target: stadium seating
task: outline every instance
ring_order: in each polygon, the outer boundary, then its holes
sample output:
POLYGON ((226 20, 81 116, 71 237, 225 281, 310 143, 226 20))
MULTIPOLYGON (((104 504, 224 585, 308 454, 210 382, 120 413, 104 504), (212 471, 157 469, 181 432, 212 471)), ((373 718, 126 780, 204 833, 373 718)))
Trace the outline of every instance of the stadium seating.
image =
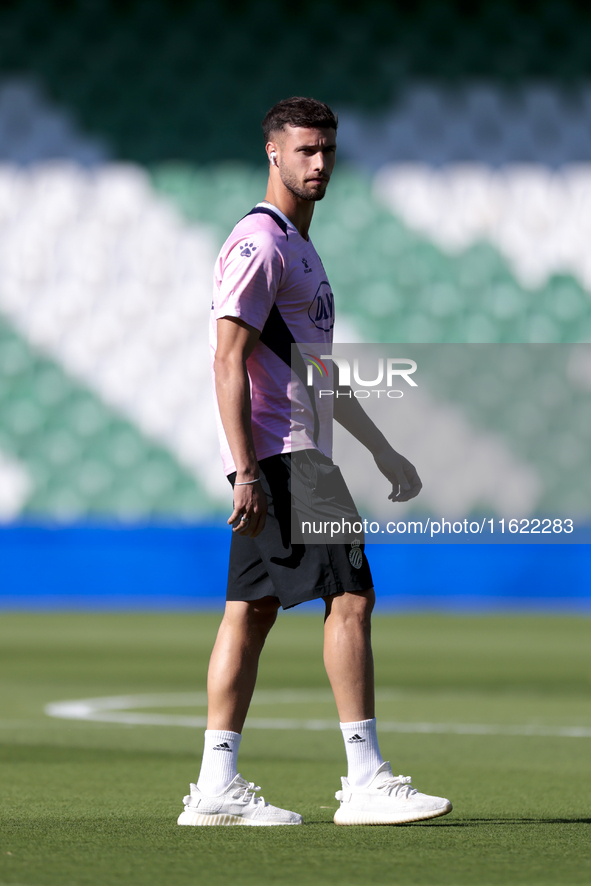
MULTIPOLYGON (((585 38, 589 25, 589 9, 569 1, 541 3, 526 12, 517 0, 477 5, 467 16, 459 4, 423 0, 408 6, 373 1, 360 8, 343 0, 326 0, 319 15, 316 3, 301 3, 299 21, 284 7, 276 6, 270 18, 267 3, 148 0, 120 3, 113 0, 80 0, 64 5, 55 0, 21 0, 0 10, 0 59, 6 74, 25 71, 46 86, 54 98, 71 108, 86 131, 107 137, 116 157, 147 163, 173 158, 202 162, 217 158, 258 160, 259 134, 250 127, 282 93, 314 93, 342 108, 353 107, 367 111, 385 110, 410 79, 455 86, 462 80, 493 80, 514 88, 525 78, 571 86, 589 77, 591 66, 585 38), (302 46, 314 62, 313 71, 302 65, 302 46), (240 100, 236 101, 236 82, 245 84, 240 100), (306 15, 313 16, 314 29, 303 27, 306 15)), ((396 134, 408 158, 426 159, 430 131, 453 141, 464 139, 467 160, 487 142, 493 151, 500 109, 495 93, 417 90, 410 97, 412 123, 422 131, 405 142, 403 130, 396 134), (475 102, 476 129, 448 125, 461 102, 475 102)), ((513 103, 514 115, 546 115, 554 100, 542 85, 531 109, 517 94, 513 103)), ((537 139, 546 139, 546 148, 565 135, 554 119, 538 129, 537 139)), ((536 149, 525 132, 524 150, 536 149)), ((579 129, 588 150, 588 134, 579 129)), ((572 126, 576 128, 577 115, 573 107, 572 126)))
MULTIPOLYGON (((0 9, 0 325, 0 478, 8 491, 0 503, 3 519, 22 514, 80 517, 197 516, 224 508, 227 500, 211 413, 206 339, 212 267, 217 249, 235 222, 263 195, 266 172, 257 121, 279 96, 296 92, 318 94, 340 110, 339 165, 328 198, 317 206, 312 235, 337 297, 344 330, 368 342, 573 343, 591 341, 591 266, 587 257, 591 223, 590 61, 583 38, 590 14, 570 3, 545 3, 534 16, 512 2, 484 4, 468 18, 454 5, 420 1, 413 8, 371 1, 362 14, 345 0, 327 0, 311 32, 278 6, 271 24, 266 3, 89 0, 23 0, 0 9), (302 48, 317 60, 313 72, 301 69, 302 48)), ((538 504, 582 508, 591 491, 580 480, 590 429, 585 419, 586 381, 575 384, 562 365, 542 386, 534 358, 519 369, 519 397, 503 396, 491 362, 473 360, 432 394, 459 402, 477 429, 502 435, 508 451, 528 459, 546 485, 538 504), (560 476, 548 469, 558 451, 563 461, 560 476), (530 456, 531 440, 543 433, 545 442, 530 456)))
POLYGON ((142 434, 140 430, 63 372, 57 364, 37 354, 2 321, 0 325, 0 451, 10 456, 14 463, 2 466, 3 483, 10 482, 9 492, 22 490, 22 496, 16 495, 13 510, 4 507, 0 514, 3 519, 29 514, 60 519, 87 517, 117 518, 125 520, 158 516, 179 518, 212 512, 212 501, 199 484, 166 450, 142 434))

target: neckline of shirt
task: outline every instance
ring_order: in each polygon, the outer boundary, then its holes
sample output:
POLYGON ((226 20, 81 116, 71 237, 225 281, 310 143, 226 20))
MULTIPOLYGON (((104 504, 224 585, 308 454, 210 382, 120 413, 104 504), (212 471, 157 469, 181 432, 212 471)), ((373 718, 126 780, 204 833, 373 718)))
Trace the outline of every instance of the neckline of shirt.
POLYGON ((299 234, 299 232, 292 221, 285 215, 273 204, 268 201, 262 201, 256 204, 257 208, 261 207, 264 208, 269 208, 288 224, 290 228, 299 234))

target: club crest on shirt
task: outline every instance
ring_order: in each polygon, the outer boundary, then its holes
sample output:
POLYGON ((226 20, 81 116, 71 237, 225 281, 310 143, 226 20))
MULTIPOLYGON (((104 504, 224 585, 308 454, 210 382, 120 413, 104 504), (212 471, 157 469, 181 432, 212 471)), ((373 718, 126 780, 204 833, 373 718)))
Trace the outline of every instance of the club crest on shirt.
POLYGON ((308 316, 316 327, 324 331, 328 331, 332 329, 334 325, 334 297, 327 281, 323 281, 319 286, 317 291, 308 309, 308 316))
POLYGON ((250 243, 246 242, 240 246, 240 255, 243 257, 250 257, 254 251, 258 248, 251 242, 250 243))

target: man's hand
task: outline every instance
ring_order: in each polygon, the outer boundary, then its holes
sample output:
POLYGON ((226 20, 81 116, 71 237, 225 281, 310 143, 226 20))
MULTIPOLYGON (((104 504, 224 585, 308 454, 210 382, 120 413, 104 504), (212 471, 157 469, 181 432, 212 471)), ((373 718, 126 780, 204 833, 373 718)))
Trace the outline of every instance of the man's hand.
POLYGON ((364 411, 357 399, 344 396, 336 399, 334 406, 334 417, 340 424, 371 452, 379 469, 392 484, 392 492, 389 496, 390 500, 403 502, 415 497, 420 491, 422 484, 413 465, 403 456, 392 448, 382 433, 364 411))
POLYGON ((253 484, 234 486, 234 510, 226 523, 233 526, 233 532, 253 538, 259 535, 265 525, 267 510, 267 498, 259 480, 253 484))
POLYGON ((414 466, 402 455, 395 450, 388 444, 373 455, 378 468, 392 484, 392 491, 388 498, 392 501, 405 502, 417 496, 422 488, 422 484, 414 466))

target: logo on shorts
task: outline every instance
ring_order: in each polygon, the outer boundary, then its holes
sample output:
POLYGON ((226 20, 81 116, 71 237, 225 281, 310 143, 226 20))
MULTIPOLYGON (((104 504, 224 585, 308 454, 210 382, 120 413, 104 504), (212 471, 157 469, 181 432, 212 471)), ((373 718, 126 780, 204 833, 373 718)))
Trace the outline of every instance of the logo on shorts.
POLYGON ((363 553, 360 549, 361 541, 358 539, 354 539, 351 544, 351 548, 349 552, 349 560, 354 569, 358 569, 362 566, 363 560, 363 553))

